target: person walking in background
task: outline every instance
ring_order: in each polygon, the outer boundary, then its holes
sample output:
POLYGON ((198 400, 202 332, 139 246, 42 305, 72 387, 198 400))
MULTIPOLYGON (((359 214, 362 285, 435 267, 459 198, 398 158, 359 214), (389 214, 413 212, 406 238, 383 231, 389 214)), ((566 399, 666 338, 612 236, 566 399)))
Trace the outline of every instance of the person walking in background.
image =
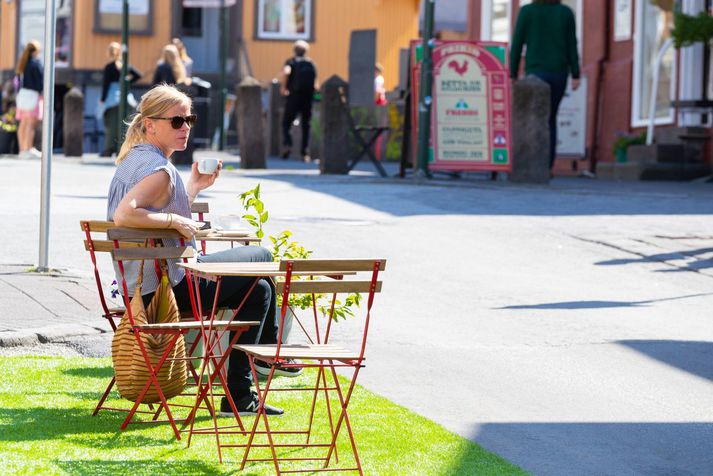
POLYGON ((550 170, 554 165, 557 141, 557 126, 556 121, 558 109, 566 88, 568 75, 572 74, 572 90, 576 90, 580 83, 580 73, 574 14, 570 8, 561 4, 561 0, 534 0, 532 4, 525 5, 520 9, 511 44, 510 57, 510 75, 513 80, 517 79, 522 49, 526 45, 525 73, 534 75, 550 85, 550 114, 549 118, 550 140, 550 170))
POLYGON ((383 75, 383 68, 380 63, 375 63, 375 76, 374 80, 375 100, 375 104, 378 106, 382 106, 387 104, 385 82, 383 75))
POLYGON ((164 83, 170 85, 186 85, 190 84, 190 80, 187 76, 185 67, 183 63, 180 59, 180 55, 176 46, 172 44, 167 44, 162 51, 162 60, 160 61, 154 74, 152 83, 154 86, 164 83))
POLYGON ((19 122, 17 133, 19 145, 19 153, 21 157, 41 157, 41 152, 33 147, 37 122, 42 120, 43 108, 42 98, 43 84, 43 73, 42 68, 37 58, 40 51, 40 43, 32 39, 26 46, 22 54, 15 73, 20 77, 20 89, 16 97, 16 118, 19 122))
MULTIPOLYGON (((122 67, 121 54, 121 45, 117 42, 110 42, 108 49, 108 53, 110 61, 105 67, 103 73, 102 92, 99 104, 103 121, 105 132, 105 147, 100 156, 105 157, 109 157, 118 152, 118 141, 117 132, 119 128, 120 79, 122 67)), ((127 79, 131 85, 139 80, 142 76, 139 72, 129 65, 127 68, 128 72, 127 79)), ((131 107, 136 107, 134 103, 131 107)))
POLYGON ((283 149, 281 155, 283 159, 289 158, 292 147, 292 141, 290 130, 293 122, 299 113, 302 130, 301 153, 302 159, 306 162, 310 162, 309 149, 310 125, 314 92, 317 88, 317 70, 312 60, 305 56, 310 46, 303 40, 297 40, 293 46, 294 56, 287 60, 280 74, 281 94, 287 97, 282 122, 283 149))
POLYGON ((185 68, 187 77, 190 78, 193 76, 193 61, 191 57, 187 54, 187 50, 183 41, 179 38, 173 38, 172 43, 177 49, 179 57, 185 68))

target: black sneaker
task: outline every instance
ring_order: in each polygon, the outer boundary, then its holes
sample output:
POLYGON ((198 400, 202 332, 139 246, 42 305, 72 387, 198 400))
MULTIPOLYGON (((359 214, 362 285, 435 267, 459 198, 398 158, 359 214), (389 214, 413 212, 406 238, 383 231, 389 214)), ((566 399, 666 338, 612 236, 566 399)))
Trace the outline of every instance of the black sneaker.
POLYGON ((288 146, 283 146, 283 147, 282 151, 280 155, 281 159, 286 160, 290 157, 291 152, 291 148, 288 146))
MULTIPOLYGON (((249 394, 239 399, 234 399, 234 402, 240 416, 249 416, 257 414, 259 403, 260 403, 256 392, 252 391, 249 394)), ((231 409, 228 401, 226 397, 222 397, 219 415, 225 417, 233 417, 234 415, 231 409)), ((285 410, 265 404, 265 411, 268 416, 279 416, 283 414, 285 410)))
MULTIPOLYGON (((303 367, 296 367, 284 366, 281 364, 275 364, 275 369, 274 376, 297 377, 303 372, 303 367)), ((263 361, 255 360, 255 365, 257 373, 264 376, 269 376, 271 365, 263 361)), ((290 364, 300 363, 299 361, 292 359, 287 359, 285 363, 290 364)))

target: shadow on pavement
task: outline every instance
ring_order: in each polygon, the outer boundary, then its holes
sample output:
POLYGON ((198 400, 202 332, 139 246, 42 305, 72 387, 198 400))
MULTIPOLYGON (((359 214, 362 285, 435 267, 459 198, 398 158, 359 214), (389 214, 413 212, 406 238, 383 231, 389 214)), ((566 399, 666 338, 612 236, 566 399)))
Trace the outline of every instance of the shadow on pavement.
POLYGON ((587 301, 576 301, 521 305, 515 305, 497 308, 501 310, 506 309, 547 309, 551 310, 556 309, 568 310, 577 309, 617 308, 636 307, 644 307, 654 303, 698 297, 711 295, 712 293, 701 293, 697 294, 687 295, 682 296, 649 300, 633 301, 599 301, 595 300, 587 301))
MULTIPOLYGON (((702 378, 713 380, 713 342, 701 341, 650 340, 620 340, 615 343, 625 346, 649 357, 702 378)), ((709 468, 713 470, 713 464, 709 468)))
POLYGON ((300 188, 329 195, 396 216, 457 214, 462 215, 511 216, 652 215, 711 215, 710 201, 713 197, 713 187, 706 184, 665 184, 651 183, 631 185, 609 182, 587 181, 580 179, 562 179, 559 186, 531 186, 481 180, 459 181, 433 181, 424 186, 415 185, 412 180, 395 178, 383 179, 372 176, 321 176, 316 173, 309 175, 294 173, 271 173, 244 171, 240 176, 259 181, 279 180, 300 188), (655 199, 656 207, 650 206, 655 199), (658 187, 666 188, 663 193, 658 187), (416 194, 413 187, 418 187, 416 194))
POLYGON ((597 422, 593 423, 565 422, 513 423, 491 423, 479 425, 470 438, 490 451, 494 451, 515 464, 535 474, 560 475, 586 474, 599 475, 639 474, 644 475, 685 475, 710 474, 713 467, 713 422, 687 422, 679 423, 657 422, 597 422))
POLYGON ((656 271, 661 272, 672 272, 697 271, 709 268, 713 268, 713 259, 707 258, 702 258, 700 255, 713 254, 713 248, 708 247, 696 249, 654 254, 642 256, 635 258, 625 258, 602 261, 595 263, 596 265, 605 266, 634 264, 647 263, 661 263, 671 261, 678 261, 692 258, 696 261, 684 263, 680 265, 677 263, 675 268, 656 271))

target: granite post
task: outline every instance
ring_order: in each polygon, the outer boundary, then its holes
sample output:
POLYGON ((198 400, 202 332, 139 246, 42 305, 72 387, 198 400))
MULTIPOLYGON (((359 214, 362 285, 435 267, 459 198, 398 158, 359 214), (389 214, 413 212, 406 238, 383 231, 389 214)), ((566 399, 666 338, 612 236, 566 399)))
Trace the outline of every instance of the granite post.
POLYGON ((84 97, 80 89, 73 87, 65 94, 63 101, 64 114, 63 117, 63 147, 65 156, 81 157, 83 153, 84 119, 84 97))
POLYGON ((348 84, 338 76, 334 75, 322 84, 321 93, 320 114, 321 118, 320 125, 321 132, 320 161, 320 174, 348 174, 349 148, 349 128, 346 116, 345 105, 342 104, 341 93, 348 97, 348 84))
POLYGON ((248 76, 239 84, 237 94, 237 106, 236 110, 237 118, 238 137, 240 148, 241 168, 246 169, 266 168, 266 157, 265 138, 263 130, 261 91, 260 83, 255 79, 248 76))
POLYGON ((267 116, 267 134, 268 156, 278 156, 280 153, 281 137, 281 122, 284 99, 280 93, 280 84, 275 78, 269 86, 269 96, 267 116))
POLYGON ((550 179, 549 156, 549 134, 548 119, 550 111, 550 88, 547 83, 534 76, 528 76, 523 79, 514 82, 512 91, 513 161, 512 171, 509 176, 510 181, 520 183, 527 183, 548 184, 550 179))

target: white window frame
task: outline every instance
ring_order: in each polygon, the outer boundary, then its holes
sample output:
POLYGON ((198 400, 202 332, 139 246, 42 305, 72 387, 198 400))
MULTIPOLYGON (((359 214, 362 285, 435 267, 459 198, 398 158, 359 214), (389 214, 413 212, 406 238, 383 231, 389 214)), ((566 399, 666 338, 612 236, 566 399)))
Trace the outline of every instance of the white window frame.
MULTIPOLYGON (((642 93, 639 87, 641 80, 641 71, 640 64, 642 59, 644 6, 649 0, 637 0, 635 4, 635 22, 633 40, 634 38, 634 56, 632 82, 631 128, 646 127, 649 123, 649 108, 645 112, 645 117, 641 119, 637 118, 638 112, 641 108, 642 102, 645 102, 650 109, 650 97, 646 98, 642 98, 642 93)), ((673 50, 672 76, 672 80, 669 93, 669 98, 677 98, 676 94, 678 82, 678 59, 676 50, 673 50)), ((664 117, 656 117, 654 121, 654 125, 670 125, 675 123, 675 110, 669 106, 669 114, 664 117)))
MULTIPOLYGON (((493 0, 482 0, 481 5, 481 26, 480 35, 481 41, 492 41, 492 14, 493 0)), ((512 33, 512 0, 509 0, 507 10, 508 32, 508 37, 510 37, 512 33)))
MULTIPOLYGON (((264 20, 264 0, 256 0, 256 5, 257 9, 256 16, 255 38, 261 40, 312 40, 313 23, 312 25, 313 16, 314 0, 305 0, 305 29, 304 33, 292 33, 283 31, 285 24, 285 20, 281 18, 281 26, 279 32, 267 32, 263 30, 264 20)), ((283 2, 288 0, 282 0, 283 2)))

